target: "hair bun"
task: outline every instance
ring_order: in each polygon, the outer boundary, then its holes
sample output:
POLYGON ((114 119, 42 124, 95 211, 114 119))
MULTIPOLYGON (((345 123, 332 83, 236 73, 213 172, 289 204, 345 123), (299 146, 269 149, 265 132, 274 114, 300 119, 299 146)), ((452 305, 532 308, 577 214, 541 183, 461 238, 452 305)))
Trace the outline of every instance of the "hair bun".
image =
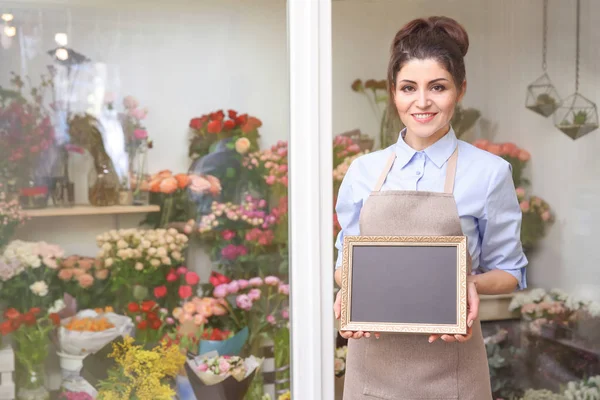
POLYGON ((431 37, 430 35, 438 35, 441 33, 452 40, 458 47, 463 57, 467 54, 469 43, 468 35, 465 29, 454 19, 441 16, 435 17, 421 18, 415 19, 406 24, 395 36, 392 46, 392 50, 403 43, 421 40, 418 38, 431 37))
POLYGON ((443 17, 430 17, 429 20, 433 28, 443 31, 447 35, 457 44, 464 58, 467 53, 469 46, 469 40, 468 35, 464 27, 455 20, 451 18, 441 16, 443 17))

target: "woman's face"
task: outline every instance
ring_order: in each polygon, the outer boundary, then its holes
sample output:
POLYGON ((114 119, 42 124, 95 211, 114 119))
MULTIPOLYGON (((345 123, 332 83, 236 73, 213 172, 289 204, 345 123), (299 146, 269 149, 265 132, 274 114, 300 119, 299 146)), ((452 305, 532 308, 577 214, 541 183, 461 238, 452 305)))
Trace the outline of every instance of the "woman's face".
POLYGON ((457 88, 451 75, 440 63, 432 59, 419 60, 414 59, 407 62, 398 73, 396 79, 396 85, 394 89, 394 100, 397 110, 402 121, 410 133, 421 138, 428 138, 437 133, 445 134, 453 116, 455 105, 462 99, 466 86, 464 82, 461 88, 457 88))

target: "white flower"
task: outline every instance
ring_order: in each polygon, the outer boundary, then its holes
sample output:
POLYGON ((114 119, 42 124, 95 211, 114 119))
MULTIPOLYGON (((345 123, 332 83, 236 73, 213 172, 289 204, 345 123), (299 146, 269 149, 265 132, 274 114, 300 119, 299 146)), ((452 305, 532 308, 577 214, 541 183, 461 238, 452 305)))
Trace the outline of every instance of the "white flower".
POLYGON ((177 251, 173 251, 171 255, 172 258, 177 261, 181 261, 182 259, 181 253, 177 251))
POLYGON ((160 260, 156 259, 152 259, 150 262, 151 265, 155 267, 157 267, 161 265, 160 260))
POLYGON ((557 300, 564 301, 569 297, 567 293, 563 290, 558 288, 554 288, 550 290, 550 294, 554 296, 557 300))
POLYGON ((120 249, 125 249, 129 247, 128 243, 124 240, 123 241, 122 239, 117 242, 117 247, 120 249))
POLYGON ((162 264, 167 265, 171 265, 172 263, 171 264, 171 259, 168 257, 163 257, 161 260, 162 264))
POLYGON ((541 288, 536 288, 531 291, 528 296, 530 301, 528 302, 537 302, 542 300, 546 294, 545 290, 541 288))
POLYGON ((48 313, 50 313, 48 314, 57 313, 64 309, 66 306, 63 300, 61 299, 59 299, 54 302, 54 304, 49 308, 48 313))
POLYGON ((575 296, 569 296, 565 301, 565 307, 566 307, 570 310, 576 311, 580 309, 582 305, 582 302, 575 296))
POLYGON ((149 254, 147 255, 153 256, 157 253, 157 249, 153 247, 152 247, 150 248, 149 248, 147 252, 149 254))
MULTIPOLYGON (((587 310, 590 316, 594 318, 596 318, 600 316, 600 303, 591 301, 587 306, 587 310)), ((599 381, 597 385, 598 386, 600 387, 600 380, 599 381)), ((600 376, 598 378, 600 379, 600 376)))
POLYGON ((163 247, 159 247, 157 251, 157 257, 163 258, 167 256, 167 250, 163 247))
POLYGON ((104 261, 104 266, 107 268, 111 267, 113 265, 114 261, 112 258, 106 258, 104 261))
POLYGON ((144 269, 144 267, 142 263, 141 262, 137 262, 135 265, 135 269, 138 271, 140 271, 144 269))
POLYGON ((38 281, 29 286, 31 290, 35 295, 42 297, 46 296, 48 293, 48 285, 43 281, 38 281))

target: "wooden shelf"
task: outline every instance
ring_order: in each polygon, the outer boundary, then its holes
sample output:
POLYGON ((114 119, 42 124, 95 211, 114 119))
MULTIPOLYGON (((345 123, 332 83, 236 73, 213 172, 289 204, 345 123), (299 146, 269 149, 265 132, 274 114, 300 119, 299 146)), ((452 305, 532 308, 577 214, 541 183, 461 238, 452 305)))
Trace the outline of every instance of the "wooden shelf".
POLYGON ((99 207, 85 205, 80 206, 68 207, 49 207, 41 209, 28 210, 24 210, 25 214, 29 217, 33 218, 42 217, 71 216, 98 215, 107 215, 128 214, 141 213, 156 212, 160 211, 160 207, 158 205, 136 206, 123 206, 119 205, 115 206, 99 207))

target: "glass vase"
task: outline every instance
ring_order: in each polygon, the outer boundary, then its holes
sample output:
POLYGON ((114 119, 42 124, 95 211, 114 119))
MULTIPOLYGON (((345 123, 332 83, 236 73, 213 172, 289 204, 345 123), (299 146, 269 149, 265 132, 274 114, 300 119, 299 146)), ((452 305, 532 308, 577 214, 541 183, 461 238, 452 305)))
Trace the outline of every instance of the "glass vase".
POLYGON ((48 183, 44 180, 36 178, 32 173, 19 179, 19 203, 23 209, 38 209, 47 207, 49 194, 48 183))
POLYGON ((143 186, 148 182, 148 172, 147 159, 149 146, 145 140, 137 148, 130 162, 131 185, 131 189, 133 197, 133 205, 149 205, 149 190, 143 186))
POLYGON ((50 395, 45 386, 45 368, 43 363, 25 366, 24 364, 17 372, 17 400, 50 400, 50 395))
POLYGON ((89 202, 94 206, 112 206, 118 204, 119 200, 119 182, 118 177, 110 160, 105 161, 100 161, 96 162, 94 167, 90 172, 88 176, 88 183, 89 187, 88 194, 89 202))

